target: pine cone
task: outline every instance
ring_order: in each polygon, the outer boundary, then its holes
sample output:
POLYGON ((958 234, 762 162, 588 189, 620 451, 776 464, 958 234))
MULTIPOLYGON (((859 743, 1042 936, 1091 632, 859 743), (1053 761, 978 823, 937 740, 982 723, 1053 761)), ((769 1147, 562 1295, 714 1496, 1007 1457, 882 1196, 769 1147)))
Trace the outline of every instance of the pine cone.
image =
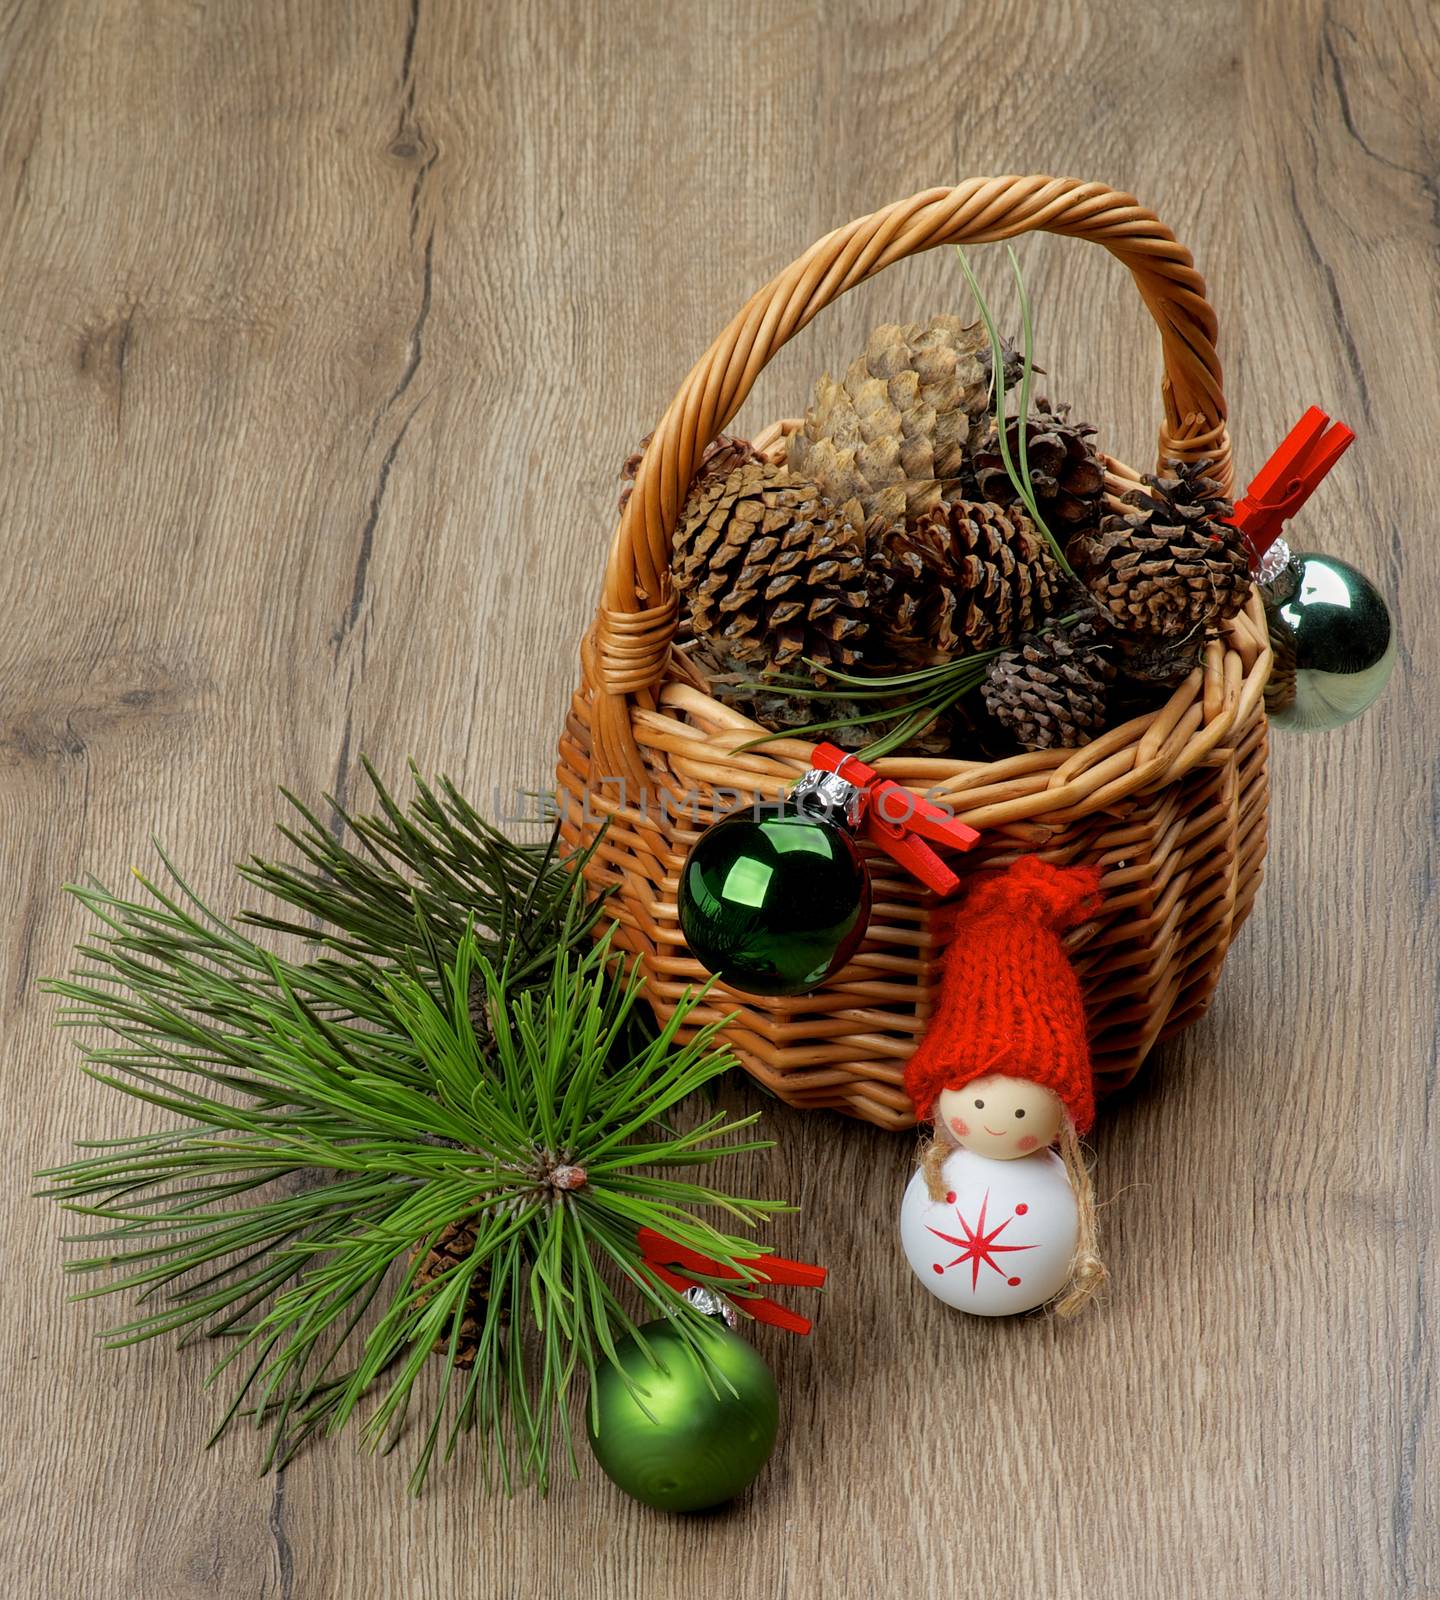
MULTIPOLYGON (((722 434, 706 447, 692 482, 690 497, 700 490, 706 480, 717 475, 723 477, 740 465, 764 460, 748 441, 722 434)), ((637 449, 626 459, 621 472, 623 483, 617 507, 622 514, 633 491, 634 481, 645 452, 653 438, 653 432, 642 439, 637 449)))
MULTIPOLYGON (((476 1246, 476 1231, 473 1218, 465 1218, 445 1226, 426 1255, 413 1280, 417 1304, 421 1303, 430 1285, 442 1274, 466 1261, 476 1246)), ((488 1297, 488 1269, 481 1268, 471 1281, 464 1307, 454 1365, 463 1369, 471 1369, 476 1358, 483 1329, 488 1297)), ((448 1327, 432 1348, 436 1354, 448 1352, 450 1335, 448 1327)))
POLYGON ((1205 640, 1195 632, 1177 639, 1147 636, 1114 636, 1120 647, 1120 666, 1126 676, 1142 683, 1171 687, 1178 685, 1200 664, 1205 640))
POLYGON ((995 659, 981 688, 987 710, 1012 734, 1023 749, 1034 750, 1085 745, 1105 724, 1105 691, 1115 672, 1109 657, 1106 630, 1093 618, 1083 617, 1068 627, 1054 626, 1043 633, 1033 635, 995 659))
POLYGON ((692 496, 675 540, 673 573, 676 590, 687 600, 688 627, 726 659, 762 675, 797 669, 806 657, 824 665, 852 666, 867 626, 866 548, 857 506, 833 506, 810 484, 773 465, 749 462, 722 478, 709 478, 692 496))
POLYGON ((876 328, 840 383, 828 374, 820 379, 800 429, 787 440, 790 470, 814 483, 836 504, 858 499, 865 517, 897 522, 938 506, 945 493, 940 480, 953 479, 961 469, 965 444, 990 405, 991 355, 987 336, 978 325, 967 326, 954 316, 939 316, 924 326, 887 324, 876 328))
POLYGON ((940 505, 922 515, 912 527, 876 528, 871 570, 877 566, 876 613, 888 659, 911 669, 1010 643, 1037 625, 1053 608, 1062 578, 1049 546, 1023 511, 981 503, 959 502, 940 505))
POLYGON ((1250 591, 1249 553, 1242 535, 1226 521, 1234 511, 1215 480, 1204 476, 1208 462, 1186 463, 1173 460, 1162 463, 1163 475, 1145 477, 1146 490, 1133 490, 1123 498, 1131 512, 1104 518, 1096 535, 1078 540, 1072 554, 1095 600, 1127 631, 1165 637, 1214 632, 1220 623, 1243 608, 1250 591))
MULTIPOLYGON (((1027 462, 1037 505, 1046 525, 1064 548, 1072 538, 1098 528, 1104 489, 1104 466, 1092 441, 1097 429, 1091 424, 1069 422, 1070 406, 1053 407, 1046 398, 1038 398, 1025 426, 1027 462)), ((963 479, 968 497, 1004 505, 1014 504, 1018 499, 1000 451, 998 433, 993 418, 969 451, 963 479)), ((1018 418, 1008 419, 1005 439, 1014 465, 1019 471, 1020 428, 1018 418)))

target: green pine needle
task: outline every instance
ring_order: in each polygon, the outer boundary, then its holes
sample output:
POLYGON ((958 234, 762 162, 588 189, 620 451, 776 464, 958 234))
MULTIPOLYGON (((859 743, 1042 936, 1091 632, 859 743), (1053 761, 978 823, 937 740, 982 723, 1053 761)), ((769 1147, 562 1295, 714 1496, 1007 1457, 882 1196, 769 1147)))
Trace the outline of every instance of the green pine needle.
POLYGON ((932 722, 983 681, 991 661, 1002 652, 994 648, 907 673, 864 678, 808 661, 842 689, 817 693, 810 682, 767 679, 761 686, 768 692, 812 698, 840 698, 869 707, 861 712, 820 720, 804 726, 763 735, 739 747, 742 752, 762 747, 781 739, 818 739, 841 729, 891 722, 896 724, 856 753, 867 763, 901 749, 920 735, 932 722))
POLYGON ((1018 467, 1010 449, 1006 425, 1004 349, 992 315, 963 248, 955 247, 961 270, 972 293, 991 346, 997 441, 1006 474, 1035 526, 1047 542, 1060 569, 1072 583, 1077 580, 1063 549, 1041 514, 1029 470, 1026 422, 1033 376, 1033 326, 1030 302, 1014 249, 1007 246, 1022 314, 1022 368, 1017 438, 1020 461, 1018 467))
POLYGON ((412 1489, 472 1431, 504 1484, 550 1481, 557 1436, 573 1471, 569 1396, 578 1373, 593 1375, 642 1314, 671 1314, 696 1347, 697 1314, 643 1268, 636 1230, 647 1225, 739 1272, 742 1306, 756 1244, 703 1218, 748 1231, 788 1206, 731 1195, 705 1181, 716 1159, 767 1146, 743 1134, 753 1120, 714 1114, 686 1127, 681 1103, 732 1065, 713 1024, 680 1041, 696 997, 686 999, 661 1031, 640 1022, 640 978, 625 975, 609 939, 591 936, 599 904, 587 900, 576 860, 504 839, 447 782, 432 790, 416 777, 417 799, 403 809, 378 785, 379 813, 346 819, 356 843, 340 842, 295 801, 304 826, 283 830, 307 865, 252 862, 242 873, 292 910, 248 914, 246 925, 305 936, 315 953, 302 961, 281 957, 205 906, 170 867, 173 889, 139 878, 147 898, 127 900, 93 884, 72 890, 98 923, 72 976, 45 985, 61 999, 60 1024, 85 1029, 84 1067, 98 1082, 169 1114, 167 1129, 88 1144, 80 1158, 42 1173, 44 1193, 89 1222, 88 1253, 66 1270, 101 1278, 76 1298, 132 1292, 135 1310, 105 1335, 113 1347, 165 1335, 224 1338, 229 1346, 207 1381, 230 1390, 215 1438, 242 1414, 268 1430, 264 1467, 284 1465, 310 1437, 358 1421, 369 1446, 388 1450, 403 1433, 411 1403, 423 1408, 412 1489), (437 1237, 464 1220, 478 1237, 466 1259, 417 1288, 416 1274, 437 1237), (474 1366, 459 1365, 463 1323, 481 1306, 474 1366), (560 1166, 585 1169, 577 1189, 552 1182, 560 1166))

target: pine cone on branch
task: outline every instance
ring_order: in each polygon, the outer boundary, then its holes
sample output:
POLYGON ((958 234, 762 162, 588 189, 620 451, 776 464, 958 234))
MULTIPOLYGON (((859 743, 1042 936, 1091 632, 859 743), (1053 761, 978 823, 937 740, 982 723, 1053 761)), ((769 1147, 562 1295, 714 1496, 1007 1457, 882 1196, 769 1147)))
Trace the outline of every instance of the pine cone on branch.
POLYGON ((1034 627, 1053 610, 1062 579, 1048 543, 1024 512, 979 502, 940 503, 910 526, 875 527, 872 566, 876 579, 876 616, 887 659, 911 670, 1010 643, 1034 627))
MULTIPOLYGON (((1069 422, 1070 406, 1052 407, 1048 399, 1038 398, 1025 426, 1027 461, 1038 510, 1063 549, 1073 537, 1097 529, 1103 504, 1105 469, 1092 439, 1098 430, 1091 424, 1069 422)), ((968 497, 1009 506, 1019 499, 1006 468, 993 418, 969 450, 963 479, 968 497)), ((1021 430, 1018 417, 1007 419, 1005 438, 1013 465, 1019 471, 1021 430)))
POLYGON ((1120 628, 1133 633, 1166 637, 1210 633, 1244 606, 1251 588, 1249 553, 1242 534, 1227 522, 1234 510, 1217 481, 1205 476, 1209 463, 1166 460, 1161 475, 1146 475, 1144 487, 1123 496, 1129 512, 1104 517, 1096 534, 1077 541, 1072 554, 1091 593, 1120 628))
POLYGON ((858 498, 865 517, 896 523, 936 507, 945 495, 942 480, 954 479, 962 467, 965 444, 990 407, 991 355, 988 337, 978 324, 968 326, 955 316, 938 316, 923 326, 887 324, 874 328, 863 351, 839 382, 828 374, 819 380, 801 426, 786 442, 791 471, 812 481, 836 504, 858 498))
MULTIPOLYGON (((477 1236, 473 1217, 453 1222, 441 1231, 416 1272, 413 1282, 419 1304, 436 1279, 467 1261, 475 1248, 477 1236)), ((489 1272, 483 1267, 472 1278, 465 1301, 454 1363, 460 1369, 470 1369, 475 1362, 484 1325, 489 1289, 489 1272)), ((448 1351, 450 1335, 447 1329, 431 1348, 435 1354, 444 1354, 448 1351)))
POLYGON ((1067 626, 1058 623, 1044 632, 1032 635, 995 659, 982 686, 983 699, 992 716, 1009 731, 1024 750, 1038 750, 1085 745, 1104 726, 1106 690, 1115 673, 1104 627, 1089 615, 1067 626))
POLYGON ((770 464, 753 462, 707 480, 693 493, 675 539, 673 569, 675 588, 685 601, 689 629, 723 658, 760 675, 799 670, 807 657, 823 666, 852 666, 867 628, 866 544, 857 506, 833 506, 812 485, 770 464))

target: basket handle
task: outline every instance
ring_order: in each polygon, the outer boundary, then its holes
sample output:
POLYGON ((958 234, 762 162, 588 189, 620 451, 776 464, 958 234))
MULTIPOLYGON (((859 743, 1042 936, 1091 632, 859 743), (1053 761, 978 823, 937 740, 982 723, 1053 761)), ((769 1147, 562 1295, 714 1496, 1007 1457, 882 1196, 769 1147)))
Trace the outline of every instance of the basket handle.
POLYGON ((1217 321, 1191 255, 1153 213, 1106 185, 1040 176, 971 179, 955 187, 930 189, 860 218, 820 239, 749 300, 696 364, 654 431, 612 544, 597 617, 584 649, 586 678, 594 685, 592 782, 623 779, 644 789, 647 777, 630 724, 627 697, 651 691, 660 681, 678 613, 669 571, 673 536, 693 476, 704 450, 739 410, 767 361, 832 300, 896 261, 941 245, 1000 241, 1033 230, 1100 242, 1128 268, 1161 333, 1164 363, 1159 455, 1210 459, 1227 490, 1232 476, 1221 370, 1215 348, 1217 321))

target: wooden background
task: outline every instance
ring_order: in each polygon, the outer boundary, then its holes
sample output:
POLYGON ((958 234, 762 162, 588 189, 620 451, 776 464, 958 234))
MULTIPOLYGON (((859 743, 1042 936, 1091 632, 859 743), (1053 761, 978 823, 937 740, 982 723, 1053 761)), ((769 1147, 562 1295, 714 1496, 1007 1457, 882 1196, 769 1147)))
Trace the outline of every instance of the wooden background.
MULTIPOLYGON (((1436 322, 1440 306, 1440 45, 1430 0, 891 5, 745 0, 723 6, 580 0, 27 3, 0 7, 3 379, 0 676, 0 980, 9 1125, 3 1345, 6 1593, 29 1597, 672 1596, 1303 1597, 1338 1600, 1440 1595, 1435 1373, 1436 667, 1422 625, 1439 607, 1436 322), (1242 475, 1313 400, 1353 423, 1361 440, 1302 521, 1298 540, 1353 558, 1400 601, 1403 653, 1387 703, 1339 736, 1275 741, 1273 850, 1267 884, 1207 1022, 1162 1052, 1140 1090, 1112 1108, 1096 1138, 1115 1281, 1110 1305, 1080 1325, 984 1324, 947 1313, 912 1283, 893 1236, 911 1144, 831 1117, 772 1116, 778 1147, 750 1176, 804 1205, 775 1243, 834 1269, 815 1338, 764 1341, 785 1392, 784 1444, 758 1490, 729 1512, 669 1521, 625 1501, 594 1471, 540 1500, 484 1501, 463 1464, 409 1502, 402 1467, 331 1442, 269 1479, 244 1431, 206 1455, 205 1352, 96 1350, 106 1307, 65 1304, 56 1213, 27 1198, 30 1170, 134 1118, 78 1072, 33 980, 62 969, 81 922, 58 885, 90 870, 116 883, 158 835, 222 906, 235 900, 226 864, 268 843, 276 783, 356 797, 360 752, 398 780, 408 754, 506 809, 517 791, 543 786, 611 526, 616 469, 703 346, 751 289, 828 227, 909 191, 972 174, 1039 170, 1106 179, 1151 203, 1194 249, 1219 309, 1242 475)), ((1039 239, 1021 246, 1053 392, 1102 424, 1105 445, 1140 462, 1154 437, 1158 347, 1128 280, 1095 248, 1039 239)), ((776 361, 742 422, 795 411, 816 371, 844 361, 871 322, 963 306, 954 262, 936 253, 849 297, 776 361)))

